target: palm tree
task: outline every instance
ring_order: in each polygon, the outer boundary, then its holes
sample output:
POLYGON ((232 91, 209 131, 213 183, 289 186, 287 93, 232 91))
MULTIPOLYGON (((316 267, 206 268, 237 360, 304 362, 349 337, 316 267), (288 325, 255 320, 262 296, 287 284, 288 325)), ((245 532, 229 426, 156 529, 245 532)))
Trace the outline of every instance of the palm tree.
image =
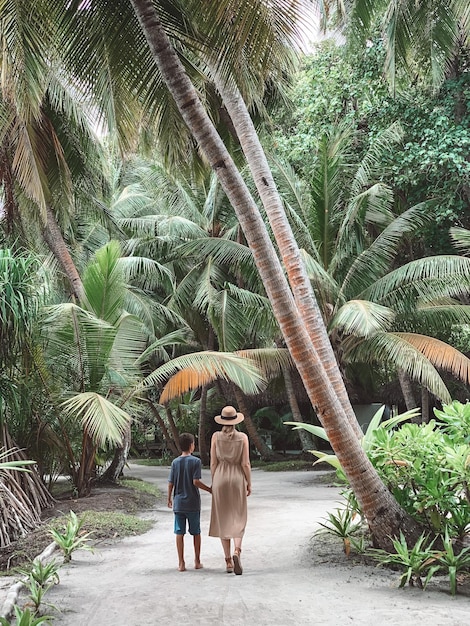
POLYGON ((342 406, 334 393, 329 379, 299 315, 279 262, 262 221, 237 169, 211 123, 169 40, 157 15, 153 3, 146 0, 133 0, 132 4, 164 81, 178 106, 180 113, 218 176, 226 194, 235 208, 275 314, 289 350, 298 368, 312 403, 318 407, 320 416, 340 461, 363 507, 376 540, 381 545, 390 545, 390 539, 401 527, 410 537, 419 532, 417 526, 401 509, 380 480, 363 452, 356 434, 348 422, 342 406))
POLYGON ((51 376, 49 384, 51 389, 60 381, 56 394, 61 432, 68 456, 68 464, 73 483, 79 496, 88 494, 95 476, 97 451, 111 444, 119 445, 130 422, 130 415, 120 406, 123 393, 135 384, 140 374, 135 362, 145 348, 147 339, 146 331, 139 320, 124 310, 125 286, 122 270, 119 263, 121 254, 119 244, 111 242, 96 253, 95 258, 88 266, 84 275, 84 296, 81 307, 67 303, 48 307, 43 328, 44 337, 47 341, 47 354, 51 376), (72 438, 80 423, 81 444, 76 445, 72 438))
MULTIPOLYGON (((263 222, 241 176, 216 132, 168 39, 161 22, 157 17, 153 3, 149 1, 133 0, 132 4, 138 17, 142 30, 149 42, 151 52, 157 61, 161 73, 156 73, 147 62, 139 76, 145 82, 145 71, 149 69, 149 76, 158 76, 161 88, 165 85, 174 99, 180 115, 203 151, 206 158, 219 177, 225 192, 236 209, 238 218, 241 224, 288 347, 298 368, 312 402, 316 406, 334 447, 363 507, 377 541, 383 545, 390 545, 390 537, 397 533, 400 527, 412 535, 419 531, 398 506, 379 479, 361 448, 356 433, 349 422, 343 406, 333 391, 330 380, 320 360, 315 346, 304 325, 263 222)), ((121 33, 135 31, 135 24, 131 21, 131 28, 126 31, 126 21, 122 19, 121 3, 112 3, 119 13, 119 28, 117 32, 109 28, 107 42, 112 38, 122 46, 121 33)), ((86 59, 78 53, 72 57, 75 65, 85 60, 92 62, 94 77, 99 79, 101 66, 96 65, 96 54, 86 59)), ((170 29, 175 23, 171 11, 163 11, 164 24, 170 29)), ((84 14, 89 8, 75 1, 69 7, 71 13, 78 8, 84 14)), ((96 22, 97 32, 104 24, 111 25, 112 12, 103 16, 108 22, 96 22)), ((268 4, 259 2, 251 16, 257 16, 260 8, 266 9, 268 4)), ((130 71, 127 76, 136 77, 135 67, 127 64, 124 69, 130 71)), ((336 364, 332 358, 325 364, 335 372, 336 364)), ((240 3, 239 9, 253 9, 252 5, 240 3)), ((155 99, 156 92, 152 92, 150 98, 155 99)), ((285 220, 285 216, 279 214, 280 219, 285 220)), ((273 9, 271 2, 268 9, 273 9)))
POLYGON ((411 208, 396 217, 393 213, 393 195, 391 190, 379 182, 385 154, 401 137, 400 129, 392 127, 373 143, 359 165, 354 166, 347 158, 354 136, 351 128, 343 126, 321 137, 310 187, 303 185, 288 166, 278 164, 277 176, 287 202, 297 239, 303 247, 306 261, 325 323, 339 363, 348 381, 348 372, 359 371, 361 363, 383 366, 417 381, 443 402, 450 403, 450 395, 437 370, 449 370, 467 384, 470 371, 467 357, 439 339, 457 323, 469 323, 470 308, 459 304, 458 295, 468 292, 468 259, 457 256, 437 256, 405 262, 400 260, 404 239, 414 237, 427 221, 434 219, 433 204, 425 203, 411 208))
POLYGON ((384 0, 374 2, 355 0, 351 3, 335 2, 325 2, 321 3, 325 25, 330 17, 336 25, 341 24, 352 38, 362 40, 372 34, 379 24, 387 52, 384 68, 394 91, 399 67, 404 69, 410 75, 429 75, 434 86, 438 86, 452 66, 460 47, 468 47, 470 32, 470 16, 467 0, 421 0, 417 2, 406 0, 395 2, 384 0))
POLYGON ((80 90, 78 82, 65 72, 58 50, 58 29, 63 20, 66 7, 60 3, 48 3, 40 8, 49 12, 46 20, 41 11, 32 11, 30 2, 22 0, 14 3, 6 3, 1 10, 2 36, 2 96, 0 102, 0 183, 3 188, 5 228, 27 237, 26 246, 37 247, 37 229, 69 281, 71 293, 78 298, 83 297, 83 284, 70 251, 75 206, 80 204, 83 212, 89 197, 94 198, 103 181, 103 151, 91 124, 92 112, 87 94, 80 90))
MULTIPOLYGON (((189 181, 180 175, 176 177, 155 165, 145 169, 142 183, 150 194, 153 188, 154 204, 160 211, 153 216, 148 210, 143 216, 129 216, 120 222, 132 237, 132 252, 144 250, 147 255, 160 254, 160 261, 173 269, 175 285, 164 301, 168 309, 178 315, 187 331, 192 331, 185 346, 180 346, 179 350, 201 350, 230 352, 251 346, 256 336, 268 337, 279 332, 253 262, 251 252, 246 246, 236 218, 214 174, 201 181, 189 181), (165 241, 165 249, 158 250, 155 241, 158 237, 165 241)), ((199 430, 199 450, 203 462, 207 462, 206 438, 207 388, 201 390, 199 430)), ((247 413, 245 420, 251 439, 263 457, 269 457, 272 453, 260 438, 247 413)))

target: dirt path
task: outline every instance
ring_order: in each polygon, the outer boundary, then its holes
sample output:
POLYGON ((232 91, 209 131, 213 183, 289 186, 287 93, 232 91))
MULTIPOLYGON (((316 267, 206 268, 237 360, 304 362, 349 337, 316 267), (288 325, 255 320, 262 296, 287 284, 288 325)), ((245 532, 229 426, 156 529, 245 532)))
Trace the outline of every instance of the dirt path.
MULTIPOLYGON (((187 536, 186 551, 187 572, 178 573, 173 531, 173 513, 164 506, 150 513, 156 520, 154 528, 145 535, 126 539, 111 545, 101 544, 94 554, 82 551, 74 554, 72 563, 61 570, 61 583, 48 593, 47 599, 62 611, 52 623, 59 626, 157 626, 176 626, 182 624, 242 626, 301 626, 306 625, 337 626, 347 624, 366 626, 386 625, 415 626, 422 623, 432 626, 463 626, 469 623, 469 598, 465 596, 452 597, 441 589, 429 587, 425 592, 409 588, 397 590, 397 573, 355 565, 334 566, 320 562, 309 548, 310 539, 319 522, 338 505, 337 489, 321 484, 315 472, 272 473, 254 470, 253 493, 249 500, 249 519, 243 549, 243 576, 225 574, 223 556, 219 541, 207 536, 211 496, 202 491, 202 558, 204 569, 195 571, 192 566, 192 547, 187 536)), ((133 465, 125 474, 156 483, 165 494, 168 468, 147 468, 133 465)), ((204 471, 203 480, 210 482, 208 472, 204 471)))

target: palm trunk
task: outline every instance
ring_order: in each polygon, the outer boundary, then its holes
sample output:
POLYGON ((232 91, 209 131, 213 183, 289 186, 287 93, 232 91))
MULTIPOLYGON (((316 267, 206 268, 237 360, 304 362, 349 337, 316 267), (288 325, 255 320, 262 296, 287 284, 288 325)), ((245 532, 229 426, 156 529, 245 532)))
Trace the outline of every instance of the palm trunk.
POLYGON ((171 410, 168 406, 166 409, 166 414, 172 435, 178 454, 182 453, 181 452, 179 441, 179 432, 172 414, 171 410))
POLYGON ((199 452, 201 461, 204 466, 209 465, 209 452, 206 439, 207 419, 207 396, 208 386, 204 384, 201 390, 198 433, 199 452))
POLYGON ((261 459, 265 461, 274 459, 275 457, 272 450, 268 447, 266 443, 261 437, 251 417, 251 413, 243 393, 239 388, 234 386, 233 389, 237 404, 239 409, 245 416, 244 423, 250 440, 258 451, 260 453, 261 459))
POLYGON ((48 206, 47 211, 47 221, 43 228, 43 236, 49 248, 61 266, 71 285, 73 295, 79 300, 83 299, 84 293, 83 284, 75 265, 65 243, 60 229, 58 225, 54 214, 48 206))
POLYGON ((109 481, 117 483, 122 474, 127 461, 131 445, 132 438, 131 437, 131 425, 129 423, 123 435, 123 440, 121 445, 115 449, 115 451, 112 462, 103 474, 100 480, 105 481, 109 481))
POLYGON ((392 549, 392 538, 402 530, 409 541, 414 543, 419 536, 421 530, 418 524, 402 510, 380 479, 361 446, 356 432, 350 422, 326 372, 331 372, 337 365, 333 357, 326 357, 324 367, 301 318, 264 224, 239 172, 210 120, 180 62, 157 16, 152 0, 131 0, 133 6, 163 79, 174 99, 182 116, 218 177, 225 192, 236 212, 272 306, 287 346, 298 369, 309 397, 318 414, 333 448, 346 474, 367 519, 376 545, 392 549))
POLYGON ((80 464, 76 480, 74 484, 78 497, 89 496, 91 489, 93 480, 95 476, 95 463, 96 447, 87 430, 85 428, 82 438, 82 447, 80 459, 80 464))
POLYGON ((220 80, 217 71, 214 71, 214 81, 232 120, 262 203, 267 215, 283 261, 299 312, 335 391, 344 408, 345 412, 359 439, 363 436, 350 402, 336 359, 320 310, 303 262, 301 258, 299 249, 286 216, 282 201, 274 181, 267 159, 244 101, 236 85, 220 80))
POLYGON ((421 387, 421 419, 422 423, 429 423, 429 414, 430 404, 429 391, 425 387, 421 387))
MULTIPOLYGON (((299 422, 303 422, 302 416, 300 411, 292 382, 291 374, 288 367, 283 367, 283 377, 293 421, 299 422)), ((315 449, 317 448, 313 441, 312 435, 307 431, 299 428, 298 433, 301 443, 303 452, 315 449)))
POLYGON ((413 390, 409 376, 402 370, 398 370, 398 375, 400 386, 405 403, 407 410, 410 410, 418 407, 418 404, 414 396, 413 390))
POLYGON ((168 448, 169 448, 176 457, 179 453, 177 445, 171 436, 162 417, 160 415, 157 409, 153 403, 149 400, 148 402, 151 410, 156 419, 168 448))

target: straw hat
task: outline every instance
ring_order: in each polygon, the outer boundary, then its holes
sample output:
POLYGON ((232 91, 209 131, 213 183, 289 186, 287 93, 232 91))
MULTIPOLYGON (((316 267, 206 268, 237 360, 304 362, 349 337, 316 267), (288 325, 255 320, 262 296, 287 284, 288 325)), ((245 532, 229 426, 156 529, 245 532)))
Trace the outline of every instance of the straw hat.
POLYGON ((232 406, 225 406, 222 410, 220 415, 216 415, 214 419, 216 423, 224 425, 236 425, 244 420, 244 415, 236 411, 236 409, 232 406))

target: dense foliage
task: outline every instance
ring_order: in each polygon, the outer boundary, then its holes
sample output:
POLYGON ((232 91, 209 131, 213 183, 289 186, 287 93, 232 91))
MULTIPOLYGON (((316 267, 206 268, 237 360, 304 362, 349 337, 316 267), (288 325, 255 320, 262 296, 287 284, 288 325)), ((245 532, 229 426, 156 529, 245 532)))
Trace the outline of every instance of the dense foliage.
POLYGON ((412 255, 448 253, 451 249, 450 240, 446 233, 451 225, 468 226, 468 208, 470 200, 470 87, 469 54, 464 48, 453 67, 453 72, 438 89, 433 89, 418 79, 407 83, 404 91, 392 94, 382 71, 384 52, 382 40, 373 40, 370 45, 352 56, 348 48, 329 42, 320 45, 312 56, 304 60, 302 70, 295 80, 292 92, 292 110, 279 110, 274 119, 274 131, 272 135, 272 149, 308 179, 315 165, 320 140, 324 133, 340 122, 347 122, 358 130, 352 153, 358 162, 377 136, 395 122, 399 122, 404 132, 402 141, 383 162, 383 180, 393 187, 398 207, 407 207, 431 198, 435 199, 440 208, 435 224, 426 227, 426 237, 421 247, 414 245, 412 255))

